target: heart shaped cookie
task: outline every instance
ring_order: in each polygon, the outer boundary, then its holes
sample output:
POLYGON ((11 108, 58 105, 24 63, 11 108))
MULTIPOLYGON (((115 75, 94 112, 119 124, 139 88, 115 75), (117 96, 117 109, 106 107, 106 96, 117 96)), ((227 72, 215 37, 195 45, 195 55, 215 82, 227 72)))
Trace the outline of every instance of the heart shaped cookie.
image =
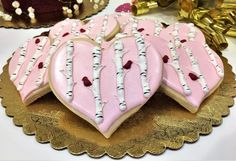
MULTIPOLYGON (((156 48, 162 56, 164 64, 163 75, 163 82, 161 88, 163 92, 175 100, 187 109, 193 113, 197 112, 203 100, 213 93, 221 83, 224 77, 224 67, 222 62, 219 56, 206 44, 204 36, 201 31, 192 24, 178 23, 172 25, 161 31, 160 35, 159 35, 162 39, 166 40, 166 44, 157 44, 156 48)), ((153 37, 151 41, 155 42, 159 38, 153 37)))
MULTIPOLYGON (((154 48, 152 43, 148 43, 141 34, 137 32, 135 36, 127 37, 120 35, 111 43, 109 47, 103 49, 94 41, 83 38, 70 40, 63 44, 54 55, 49 68, 50 86, 52 90, 59 100, 68 108, 79 116, 86 120, 99 130, 106 138, 109 138, 122 122, 140 109, 158 89, 162 79, 162 60, 160 56, 154 48)), ((163 41, 159 38, 158 42, 162 43, 163 41)))
POLYGON ((122 18, 120 19, 126 23, 122 32, 132 35, 132 31, 135 30, 139 31, 146 39, 154 43, 156 48, 162 56, 164 64, 163 75, 163 81, 161 88, 163 92, 175 100, 188 110, 193 113, 197 112, 201 104, 209 95, 215 91, 222 81, 224 76, 224 69, 223 64, 219 56, 206 44, 204 34, 192 24, 178 23, 168 26, 164 25, 157 21, 155 22, 151 20, 138 20, 132 17, 125 22, 122 18), (157 40, 161 38, 167 42, 160 44, 157 40))

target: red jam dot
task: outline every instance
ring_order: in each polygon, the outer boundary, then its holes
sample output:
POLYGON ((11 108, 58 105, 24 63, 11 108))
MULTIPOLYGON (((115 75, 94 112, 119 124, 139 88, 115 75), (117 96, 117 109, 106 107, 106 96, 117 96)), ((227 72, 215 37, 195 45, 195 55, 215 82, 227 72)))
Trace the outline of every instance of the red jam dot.
POLYGON ((189 77, 194 81, 200 78, 197 77, 199 76, 194 75, 196 74, 190 73, 189 72, 189 77))
POLYGON ((63 34, 62 37, 65 37, 69 35, 69 33, 67 32, 63 34))
POLYGON ((82 28, 80 30, 81 34, 82 33, 86 32, 86 30, 82 28))
POLYGON ((144 31, 144 28, 140 28, 136 31, 140 32, 144 31))
POLYGON ((186 41, 188 40, 184 39, 179 42, 183 43, 188 42, 186 41))
POLYGON ((83 77, 82 80, 84 84, 85 87, 88 87, 92 85, 92 84, 88 78, 87 77, 83 77))
POLYGON ((38 69, 42 69, 43 67, 43 62, 40 62, 38 65, 38 69))
POLYGON ((168 63, 169 57, 166 55, 162 58, 164 63, 168 63))
POLYGON ((40 43, 40 39, 38 37, 35 41, 35 45, 36 44, 40 43))
POLYGON ((128 70, 129 69, 131 68, 133 62, 131 60, 127 61, 127 62, 123 67, 123 68, 128 70))

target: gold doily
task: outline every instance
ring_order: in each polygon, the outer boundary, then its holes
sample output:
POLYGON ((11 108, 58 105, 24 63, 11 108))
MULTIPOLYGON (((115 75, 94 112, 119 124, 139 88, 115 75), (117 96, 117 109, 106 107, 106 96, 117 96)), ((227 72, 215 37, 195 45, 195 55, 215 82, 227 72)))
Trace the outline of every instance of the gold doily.
POLYGON ((127 154, 136 157, 140 157, 148 152, 152 154, 162 154, 167 148, 174 149, 178 149, 183 146, 184 142, 194 142, 199 139, 199 134, 209 134, 212 130, 212 126, 219 125, 222 123, 222 116, 227 116, 229 113, 229 107, 234 104, 233 96, 236 96, 236 85, 235 76, 232 72, 232 69, 225 58, 222 58, 225 66, 225 77, 223 82, 216 92, 207 99, 202 105, 200 111, 196 114, 191 114, 173 100, 162 94, 156 93, 144 107, 137 113, 123 123, 118 130, 114 133, 110 139, 106 139, 93 127, 88 123, 72 113, 59 102, 51 92, 28 107, 24 106, 15 88, 9 79, 8 72, 8 65, 4 66, 4 70, 0 78, 0 97, 2 97, 2 103, 6 110, 6 114, 13 117, 14 125, 22 126, 25 134, 30 135, 35 134, 38 142, 43 143, 50 142, 53 148, 58 149, 68 148, 69 152, 76 155, 86 152, 93 157, 100 157, 106 154, 114 158, 120 158, 127 154))
MULTIPOLYGON (((30 23, 29 20, 19 19, 14 19, 14 16, 12 20, 13 21, 7 21, 3 20, 0 16, 0 27, 11 28, 33 28, 48 27, 53 25, 58 22, 57 21, 53 21, 41 22, 39 21, 35 23, 30 23)), ((74 18, 81 19, 81 20, 98 13, 98 12, 102 10, 106 7, 109 2, 109 0, 104 0, 104 4, 100 5, 99 4, 97 9, 93 9, 94 3, 89 1, 90 0, 84 0, 82 6, 81 4, 80 13, 78 16, 72 17, 74 18)), ((3 8, 0 3, 0 11, 3 11, 3 8)))

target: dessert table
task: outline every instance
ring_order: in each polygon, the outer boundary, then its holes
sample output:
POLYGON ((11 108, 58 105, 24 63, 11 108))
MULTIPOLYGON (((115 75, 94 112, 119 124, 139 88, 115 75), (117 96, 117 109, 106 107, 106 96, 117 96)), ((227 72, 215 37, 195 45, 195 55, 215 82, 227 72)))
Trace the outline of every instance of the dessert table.
MULTIPOLYGON (((220 126, 214 127, 212 133, 205 136, 201 136, 197 142, 193 143, 185 143, 181 149, 177 150, 171 150, 167 149, 163 154, 155 156, 155 155, 146 154, 142 159, 145 160, 183 160, 236 160, 236 155, 235 151, 236 147, 236 130, 235 126, 236 118, 236 105, 230 108, 230 115, 224 118, 223 122, 220 126)), ((66 150, 57 151, 50 147, 50 144, 41 144, 37 142, 34 136, 28 136, 23 133, 22 128, 16 127, 13 123, 12 118, 6 116, 5 111, 1 104, 0 105, 0 156, 0 160, 76 160, 80 159, 87 160, 93 160, 86 153, 79 156, 73 156, 66 150)), ((0 73, 2 72, 2 68, 6 63, 6 62, 11 56, 15 49, 28 39, 39 34, 43 31, 48 30, 44 28, 40 29, 30 29, 26 30, 22 29, 8 29, 0 28, 0 73)), ((228 37, 229 47, 223 51, 223 56, 227 58, 232 66, 235 74, 236 72, 236 38, 232 38, 228 37)), ((163 11, 160 13, 153 13, 143 17, 159 18, 157 19, 163 20, 167 23, 171 23, 177 20, 173 15, 177 13, 174 11, 163 11)), ((111 0, 106 9, 99 13, 101 15, 108 13, 112 13, 119 4, 129 2, 129 0, 117 1, 111 0)), ((129 156, 125 156, 122 160, 134 160, 129 156)), ((103 160, 110 160, 109 156, 105 156, 100 159, 103 160)))

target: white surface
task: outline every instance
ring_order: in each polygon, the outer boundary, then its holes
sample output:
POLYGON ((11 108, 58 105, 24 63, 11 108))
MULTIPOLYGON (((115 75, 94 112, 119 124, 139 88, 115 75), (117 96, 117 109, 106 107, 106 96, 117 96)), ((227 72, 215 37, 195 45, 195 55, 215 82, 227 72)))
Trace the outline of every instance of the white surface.
MULTIPOLYGON (((236 105, 230 109, 231 114, 223 120, 223 124, 221 126, 214 128, 212 134, 205 136, 201 136, 199 141, 193 144, 186 144, 179 150, 175 151, 171 150, 167 150, 164 154, 157 156, 147 154, 142 159, 147 161, 152 160, 223 160, 236 160, 236 125, 235 127, 236 119, 236 105)), ((78 156, 74 156, 68 153, 67 150, 57 151, 51 148, 49 144, 43 144, 37 143, 34 136, 28 136, 23 133, 22 128, 17 127, 13 124, 12 119, 5 115, 5 110, 0 106, 0 160, 82 160, 94 160, 85 154, 78 156)), ((2 72, 2 68, 6 62, 7 59, 11 57, 11 53, 26 40, 38 34, 46 29, 27 30, 1 29, 0 30, 0 73, 2 72)), ((233 67, 234 72, 236 72, 236 39, 229 38, 229 42, 230 46, 224 52, 224 56, 228 58, 230 63, 233 67)), ((120 1, 111 0, 109 7, 100 14, 112 12, 116 6, 122 2, 120 1)), ((174 18, 164 17, 167 22, 171 22, 174 18)), ((122 159, 125 160, 135 160, 128 156, 127 156, 122 159)), ((100 160, 111 160, 109 157, 105 156, 100 160)), ((152 16, 160 15, 158 14, 153 14, 152 16)))

